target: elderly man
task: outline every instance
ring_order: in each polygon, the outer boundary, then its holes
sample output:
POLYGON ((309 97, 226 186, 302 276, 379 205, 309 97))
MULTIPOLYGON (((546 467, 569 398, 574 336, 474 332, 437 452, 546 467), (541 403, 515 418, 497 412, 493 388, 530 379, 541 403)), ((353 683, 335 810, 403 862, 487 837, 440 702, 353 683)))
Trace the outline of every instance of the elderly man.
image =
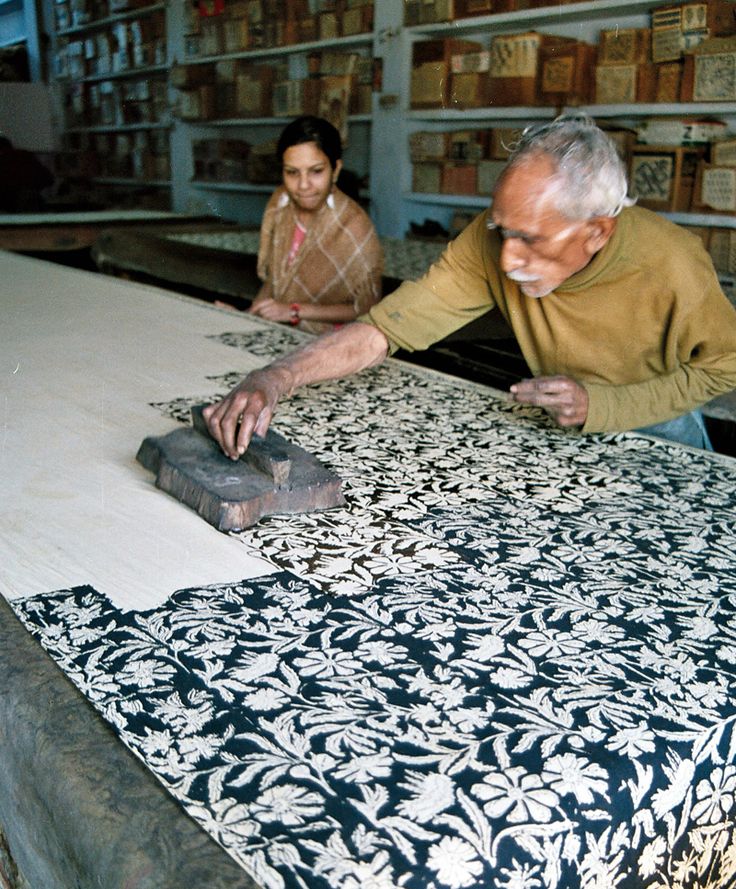
POLYGON ((515 401, 540 406, 563 427, 580 427, 583 433, 638 429, 695 446, 710 447, 698 407, 717 395, 736 387, 736 312, 720 289, 710 258, 698 239, 654 213, 631 205, 624 168, 611 141, 587 115, 568 114, 524 132, 495 188, 492 205, 460 234, 420 281, 405 283, 356 321, 247 376, 224 400, 206 409, 208 427, 227 455, 235 459, 246 450, 252 434, 265 435, 279 398, 304 384, 339 378, 377 364, 397 349, 422 350, 496 306, 512 329, 534 378, 510 387, 515 401))

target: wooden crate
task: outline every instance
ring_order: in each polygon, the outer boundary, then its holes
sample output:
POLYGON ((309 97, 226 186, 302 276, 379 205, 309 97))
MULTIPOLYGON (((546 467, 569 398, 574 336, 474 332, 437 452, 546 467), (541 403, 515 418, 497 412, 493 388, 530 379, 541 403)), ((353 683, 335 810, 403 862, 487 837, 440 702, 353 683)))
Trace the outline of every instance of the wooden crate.
POLYGON ((725 138, 711 143, 711 162, 719 166, 736 166, 736 138, 725 138))
POLYGON ((274 69, 271 65, 250 65, 243 69, 236 71, 235 80, 235 110, 236 116, 250 117, 248 116, 263 117, 270 116, 272 112, 272 105, 274 69))
POLYGON ((498 127, 488 130, 488 155, 489 159, 500 160, 504 160, 508 158, 514 145, 518 142, 521 132, 521 127, 498 127))
POLYGON ((450 84, 449 107, 458 109, 486 107, 489 103, 490 95, 490 87, 488 75, 483 73, 474 72, 450 74, 450 84))
POLYGON ((474 53, 480 51, 484 48, 476 42, 448 38, 416 42, 413 46, 412 57, 410 104, 412 108, 445 108, 449 106, 450 94, 450 76, 452 56, 466 52, 474 53))
POLYGON ((589 103, 592 97, 594 80, 593 75, 596 57, 596 47, 583 42, 576 42, 570 45, 541 47, 539 56, 540 70, 538 99, 539 104, 570 105, 579 105, 589 103))
POLYGON ((409 138, 410 158, 412 162, 443 160, 448 157, 448 133, 444 132, 424 131, 419 131, 411 134, 409 138))
POLYGON ((736 101, 736 37, 719 37, 704 42, 695 50, 685 56, 681 92, 681 102, 736 101))
POLYGON ((477 164, 446 162, 442 165, 441 182, 441 193, 446 194, 473 195, 477 194, 477 164))
POLYGON ((412 170, 412 188, 414 192, 436 194, 440 193, 443 163, 414 163, 412 170))
POLYGON ((599 34, 598 55, 598 63, 606 65, 634 65, 651 61, 651 30, 647 28, 635 28, 623 29, 602 29, 599 34))
POLYGON ((633 104, 639 102, 652 102, 656 91, 656 66, 649 63, 631 65, 595 65, 595 104, 633 104))
POLYGON ((736 214, 736 166, 721 166, 703 162, 698 163, 693 202, 693 209, 706 212, 715 212, 729 214, 736 214))
POLYGON ((669 212, 686 212, 690 210, 694 191, 697 166, 704 155, 704 149, 700 147, 668 146, 637 146, 632 150, 630 168, 630 185, 632 193, 638 197, 638 204, 651 209, 669 212))
POLYGON ((491 195, 496 182, 506 166, 505 161, 485 159, 478 162, 477 167, 477 193, 480 195, 491 195))
POLYGON ((491 58, 489 71, 490 91, 490 102, 495 105, 509 106, 518 105, 538 105, 538 84, 540 72, 540 51, 542 47, 561 46, 574 42, 571 38, 558 37, 531 31, 524 33, 494 37, 491 46, 491 58))

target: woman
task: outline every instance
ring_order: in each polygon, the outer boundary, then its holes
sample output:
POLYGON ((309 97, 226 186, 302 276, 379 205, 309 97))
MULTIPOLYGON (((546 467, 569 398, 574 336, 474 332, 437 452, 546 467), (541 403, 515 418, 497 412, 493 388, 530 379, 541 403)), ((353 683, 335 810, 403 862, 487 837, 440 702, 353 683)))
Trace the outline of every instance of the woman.
POLYGON ((378 239, 370 219, 360 206, 334 185, 342 167, 340 134, 328 121, 305 115, 288 124, 278 140, 277 155, 282 166, 283 184, 272 196, 266 208, 261 228, 257 271, 263 285, 248 312, 270 320, 290 324, 316 333, 353 320, 379 300, 381 295, 382 255, 378 239))

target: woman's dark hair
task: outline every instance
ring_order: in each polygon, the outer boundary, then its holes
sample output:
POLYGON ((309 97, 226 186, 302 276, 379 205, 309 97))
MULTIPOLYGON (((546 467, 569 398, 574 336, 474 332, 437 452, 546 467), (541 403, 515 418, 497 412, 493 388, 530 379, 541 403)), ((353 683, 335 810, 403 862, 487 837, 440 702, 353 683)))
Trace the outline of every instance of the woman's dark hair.
POLYGON ((277 155, 279 163, 283 163, 283 156, 287 149, 295 145, 314 142, 317 146, 328 158, 333 171, 342 155, 342 145, 339 133, 333 125, 323 118, 308 115, 299 117, 286 126, 279 137, 277 145, 277 155))

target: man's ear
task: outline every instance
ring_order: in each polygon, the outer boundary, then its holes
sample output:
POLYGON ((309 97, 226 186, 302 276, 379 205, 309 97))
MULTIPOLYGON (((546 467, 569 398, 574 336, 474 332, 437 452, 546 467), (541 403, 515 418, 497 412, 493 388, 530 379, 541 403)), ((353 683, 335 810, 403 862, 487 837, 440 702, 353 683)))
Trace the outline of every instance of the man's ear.
POLYGON ((617 221, 617 217, 601 216, 597 216, 587 221, 587 230, 585 244, 586 251, 591 257, 602 249, 615 231, 617 221))

